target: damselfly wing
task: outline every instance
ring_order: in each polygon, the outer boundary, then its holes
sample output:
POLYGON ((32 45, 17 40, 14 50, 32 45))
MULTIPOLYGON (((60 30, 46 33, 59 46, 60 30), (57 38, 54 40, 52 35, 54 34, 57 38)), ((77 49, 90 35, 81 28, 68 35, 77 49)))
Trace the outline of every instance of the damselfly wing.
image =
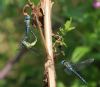
POLYGON ((75 69, 80 71, 81 70, 82 70, 90 65, 94 62, 94 59, 92 57, 91 59, 87 59, 78 63, 72 65, 76 68, 75 69))

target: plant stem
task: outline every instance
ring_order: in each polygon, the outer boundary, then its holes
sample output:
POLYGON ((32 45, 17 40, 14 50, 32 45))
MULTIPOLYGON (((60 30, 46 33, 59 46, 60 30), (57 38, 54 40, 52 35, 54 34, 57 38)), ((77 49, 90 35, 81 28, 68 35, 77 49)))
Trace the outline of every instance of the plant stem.
POLYGON ((25 48, 21 48, 23 49, 19 49, 21 50, 16 54, 14 58, 10 59, 3 69, 0 71, 0 79, 4 79, 8 74, 13 67, 22 57, 27 51, 27 49, 25 48))
POLYGON ((55 71, 54 62, 53 56, 52 41, 52 36, 51 21, 51 13, 52 5, 51 0, 40 0, 44 2, 44 7, 43 5, 44 9, 43 7, 44 13, 44 26, 45 40, 47 49, 47 53, 46 51, 47 55, 46 61, 47 60, 45 63, 45 71, 47 74, 46 75, 48 86, 49 87, 56 87, 55 75, 55 71))

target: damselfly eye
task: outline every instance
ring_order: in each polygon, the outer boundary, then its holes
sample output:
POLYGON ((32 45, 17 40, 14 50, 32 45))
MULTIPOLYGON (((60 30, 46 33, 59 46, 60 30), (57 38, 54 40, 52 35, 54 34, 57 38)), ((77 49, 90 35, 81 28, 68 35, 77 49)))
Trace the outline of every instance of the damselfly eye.
POLYGON ((61 63, 61 64, 65 64, 63 63, 66 62, 66 60, 62 60, 61 63))

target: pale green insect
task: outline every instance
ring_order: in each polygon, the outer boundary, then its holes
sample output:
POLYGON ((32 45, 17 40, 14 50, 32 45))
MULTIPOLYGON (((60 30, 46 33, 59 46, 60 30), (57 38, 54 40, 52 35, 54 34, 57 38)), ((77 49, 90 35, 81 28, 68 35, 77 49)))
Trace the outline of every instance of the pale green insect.
POLYGON ((34 47, 37 42, 37 38, 34 33, 35 40, 31 43, 27 41, 23 40, 22 43, 26 48, 27 46, 27 49, 29 49, 33 47, 33 45, 34 47))

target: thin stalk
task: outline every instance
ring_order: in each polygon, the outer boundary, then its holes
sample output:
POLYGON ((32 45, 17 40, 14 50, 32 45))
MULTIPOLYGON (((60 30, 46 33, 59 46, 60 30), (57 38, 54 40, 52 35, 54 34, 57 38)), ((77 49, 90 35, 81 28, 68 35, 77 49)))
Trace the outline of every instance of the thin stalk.
POLYGON ((47 60, 45 63, 45 72, 47 72, 46 76, 47 74, 46 78, 47 76, 48 86, 49 87, 56 87, 55 75, 55 71, 54 62, 53 56, 52 41, 52 36, 51 21, 51 13, 52 5, 51 0, 40 0, 44 2, 43 6, 44 5, 43 7, 45 8, 43 8, 44 12, 44 27, 45 41, 47 49, 47 53, 46 51, 47 55, 46 61, 47 60))
POLYGON ((21 48, 23 49, 19 49, 21 50, 16 54, 14 58, 10 59, 3 69, 1 70, 0 71, 0 80, 5 78, 6 77, 13 67, 22 57, 27 51, 27 49, 25 48, 21 48))

